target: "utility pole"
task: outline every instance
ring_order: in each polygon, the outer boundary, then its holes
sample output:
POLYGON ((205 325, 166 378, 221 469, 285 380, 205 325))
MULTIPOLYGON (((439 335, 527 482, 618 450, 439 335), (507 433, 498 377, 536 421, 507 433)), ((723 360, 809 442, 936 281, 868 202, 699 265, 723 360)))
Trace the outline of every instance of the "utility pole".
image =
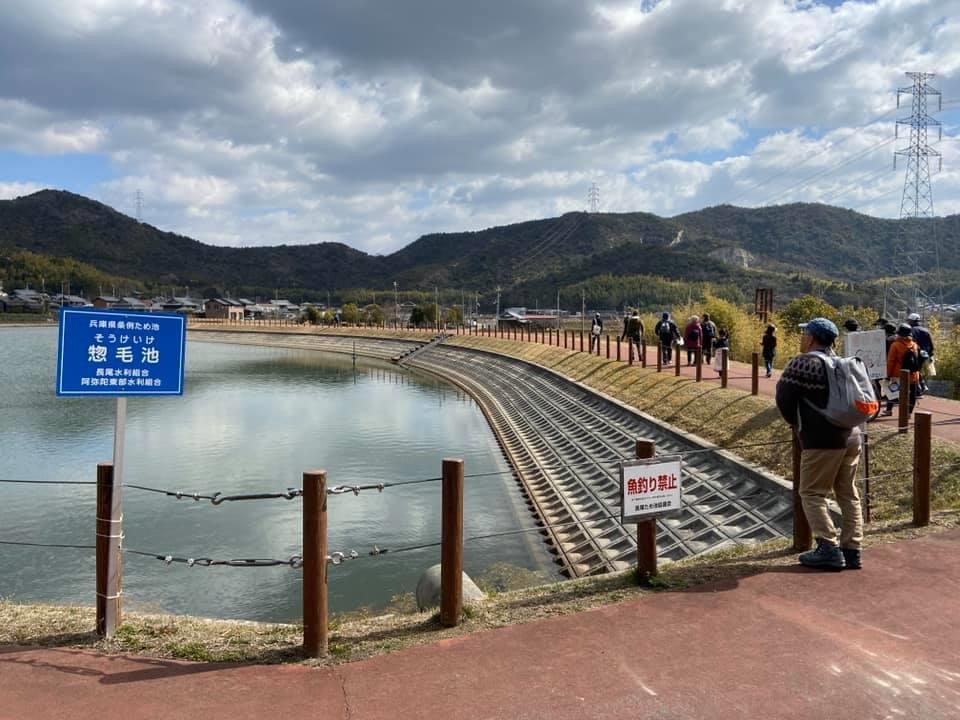
POLYGON ((557 322, 557 330, 559 335, 561 326, 560 323, 560 292, 558 289, 557 294, 556 314, 557 322))
POLYGON ((395 322, 399 328, 399 314, 398 291, 398 285, 397 281, 393 281, 394 292, 395 296, 395 322))
POLYGON ((437 329, 439 330, 440 324, 440 319, 439 321, 440 313, 439 298, 438 293, 438 289, 435 285, 435 321, 437 329))
POLYGON ((585 291, 582 290, 582 298, 581 321, 581 334, 585 331, 585 291))
POLYGON ((937 159, 940 171, 942 167, 942 154, 929 146, 928 139, 928 127, 934 127, 942 140, 942 124, 928 115, 928 96, 936 96, 937 111, 942 110, 942 97, 940 92, 928 85, 935 73, 907 72, 906 76, 912 80, 912 85, 897 90, 897 107, 899 108, 901 94, 911 95, 911 116, 897 120, 895 133, 898 138, 901 125, 909 127, 909 146, 895 151, 894 164, 895 170, 897 156, 905 156, 907 161, 896 248, 894 255, 894 272, 901 277, 913 276, 913 309, 920 313, 935 297, 942 309, 942 283, 940 275, 939 248, 936 234, 934 209, 929 167, 931 158, 937 159))
POLYGON ((495 329, 498 330, 499 328, 500 311, 500 307, 501 287, 497 286, 496 290, 497 294, 496 305, 496 312, 495 329))

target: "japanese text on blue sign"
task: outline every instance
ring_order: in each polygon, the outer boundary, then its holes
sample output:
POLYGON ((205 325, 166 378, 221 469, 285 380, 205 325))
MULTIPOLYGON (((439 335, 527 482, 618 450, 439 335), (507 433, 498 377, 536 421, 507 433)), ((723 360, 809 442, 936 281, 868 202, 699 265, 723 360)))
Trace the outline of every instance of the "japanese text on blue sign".
POLYGON ((60 316, 56 391, 58 395, 128 396, 133 395, 183 395, 186 325, 184 317, 179 315, 128 313, 74 309, 62 309, 60 316))

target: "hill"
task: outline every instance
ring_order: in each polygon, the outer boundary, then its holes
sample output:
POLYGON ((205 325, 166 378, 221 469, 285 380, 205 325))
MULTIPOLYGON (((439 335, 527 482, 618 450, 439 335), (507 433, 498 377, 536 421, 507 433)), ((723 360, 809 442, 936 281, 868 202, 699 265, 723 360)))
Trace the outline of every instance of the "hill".
MULTIPOLYGON (((138 222, 94 200, 67 192, 46 190, 0 204, 0 256, 25 251, 53 258, 69 258, 115 278, 125 278, 155 291, 186 286, 208 295, 230 291, 235 294, 271 295, 278 289, 309 299, 344 295, 363 287, 386 292, 397 282, 402 289, 428 291, 435 286, 449 290, 489 293, 495 286, 503 287, 505 302, 530 304, 564 289, 593 287, 602 277, 619 278, 654 276, 674 281, 709 283, 742 292, 758 285, 774 286, 791 295, 809 291, 816 282, 836 293, 891 273, 899 223, 820 204, 796 204, 754 209, 720 206, 665 219, 648 213, 574 213, 478 231, 425 235, 390 256, 373 256, 338 243, 246 248, 215 247, 138 222)), ((941 265, 960 274, 960 219, 956 217, 916 222, 924 232, 934 221, 941 245, 941 265)))

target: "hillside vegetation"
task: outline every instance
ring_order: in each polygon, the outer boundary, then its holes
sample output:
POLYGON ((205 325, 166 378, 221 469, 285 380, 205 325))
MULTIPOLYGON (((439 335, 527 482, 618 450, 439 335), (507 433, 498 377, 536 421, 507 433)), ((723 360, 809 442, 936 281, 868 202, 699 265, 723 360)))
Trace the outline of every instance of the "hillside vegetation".
MULTIPOLYGON (((391 291, 396 281, 406 299, 417 299, 440 287, 444 303, 459 303, 462 295, 478 293, 486 306, 492 304, 496 286, 502 287, 502 304, 552 306, 559 290, 567 308, 584 293, 591 307, 621 307, 625 302, 650 307, 672 300, 693 298, 706 289, 733 302, 752 301, 753 287, 775 287, 778 301, 813 292, 836 305, 872 303, 883 293, 883 277, 891 275, 896 239, 906 226, 826 205, 798 204, 752 209, 721 206, 666 219, 647 213, 575 213, 472 232, 427 234, 389 256, 373 256, 338 243, 233 248, 212 246, 140 223, 98 202, 66 192, 48 190, 0 203, 0 281, 39 285, 40 277, 26 278, 30 265, 21 253, 76 261, 115 282, 153 291, 189 286, 195 294, 273 295, 278 291, 296 300, 325 299, 328 291, 336 301, 375 302, 371 295, 391 291)), ((935 223, 950 301, 960 294, 960 216, 915 222, 909 231, 928 232, 935 223)), ((45 282, 58 284, 77 269, 62 268, 45 282)))

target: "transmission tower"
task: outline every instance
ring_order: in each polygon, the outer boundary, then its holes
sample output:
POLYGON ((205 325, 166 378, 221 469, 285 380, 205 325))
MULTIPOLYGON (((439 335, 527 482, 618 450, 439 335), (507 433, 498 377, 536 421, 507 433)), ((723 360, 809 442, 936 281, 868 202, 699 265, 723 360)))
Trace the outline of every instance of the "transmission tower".
POLYGON ((138 222, 142 222, 142 215, 143 195, 140 189, 137 189, 135 197, 136 213, 136 218, 138 222))
POLYGON ((599 211, 600 201, 600 189, 596 183, 592 183, 588 191, 587 197, 588 205, 588 211, 592 213, 596 213, 599 211))
POLYGON ((909 146, 895 151, 894 164, 895 170, 897 156, 905 156, 907 162, 895 253, 895 274, 912 278, 912 299, 907 299, 907 304, 918 311, 940 294, 936 288, 940 275, 938 243, 935 230, 933 198, 930 177, 930 159, 936 159, 942 171, 942 155, 930 146, 928 140, 928 128, 937 128, 938 139, 942 139, 942 124, 928 113, 928 98, 935 95, 938 112, 942 107, 942 97, 940 92, 929 85, 929 80, 934 77, 934 73, 908 72, 913 85, 897 90, 897 108, 902 94, 911 95, 911 116, 896 121, 896 138, 902 126, 909 127, 909 146))

